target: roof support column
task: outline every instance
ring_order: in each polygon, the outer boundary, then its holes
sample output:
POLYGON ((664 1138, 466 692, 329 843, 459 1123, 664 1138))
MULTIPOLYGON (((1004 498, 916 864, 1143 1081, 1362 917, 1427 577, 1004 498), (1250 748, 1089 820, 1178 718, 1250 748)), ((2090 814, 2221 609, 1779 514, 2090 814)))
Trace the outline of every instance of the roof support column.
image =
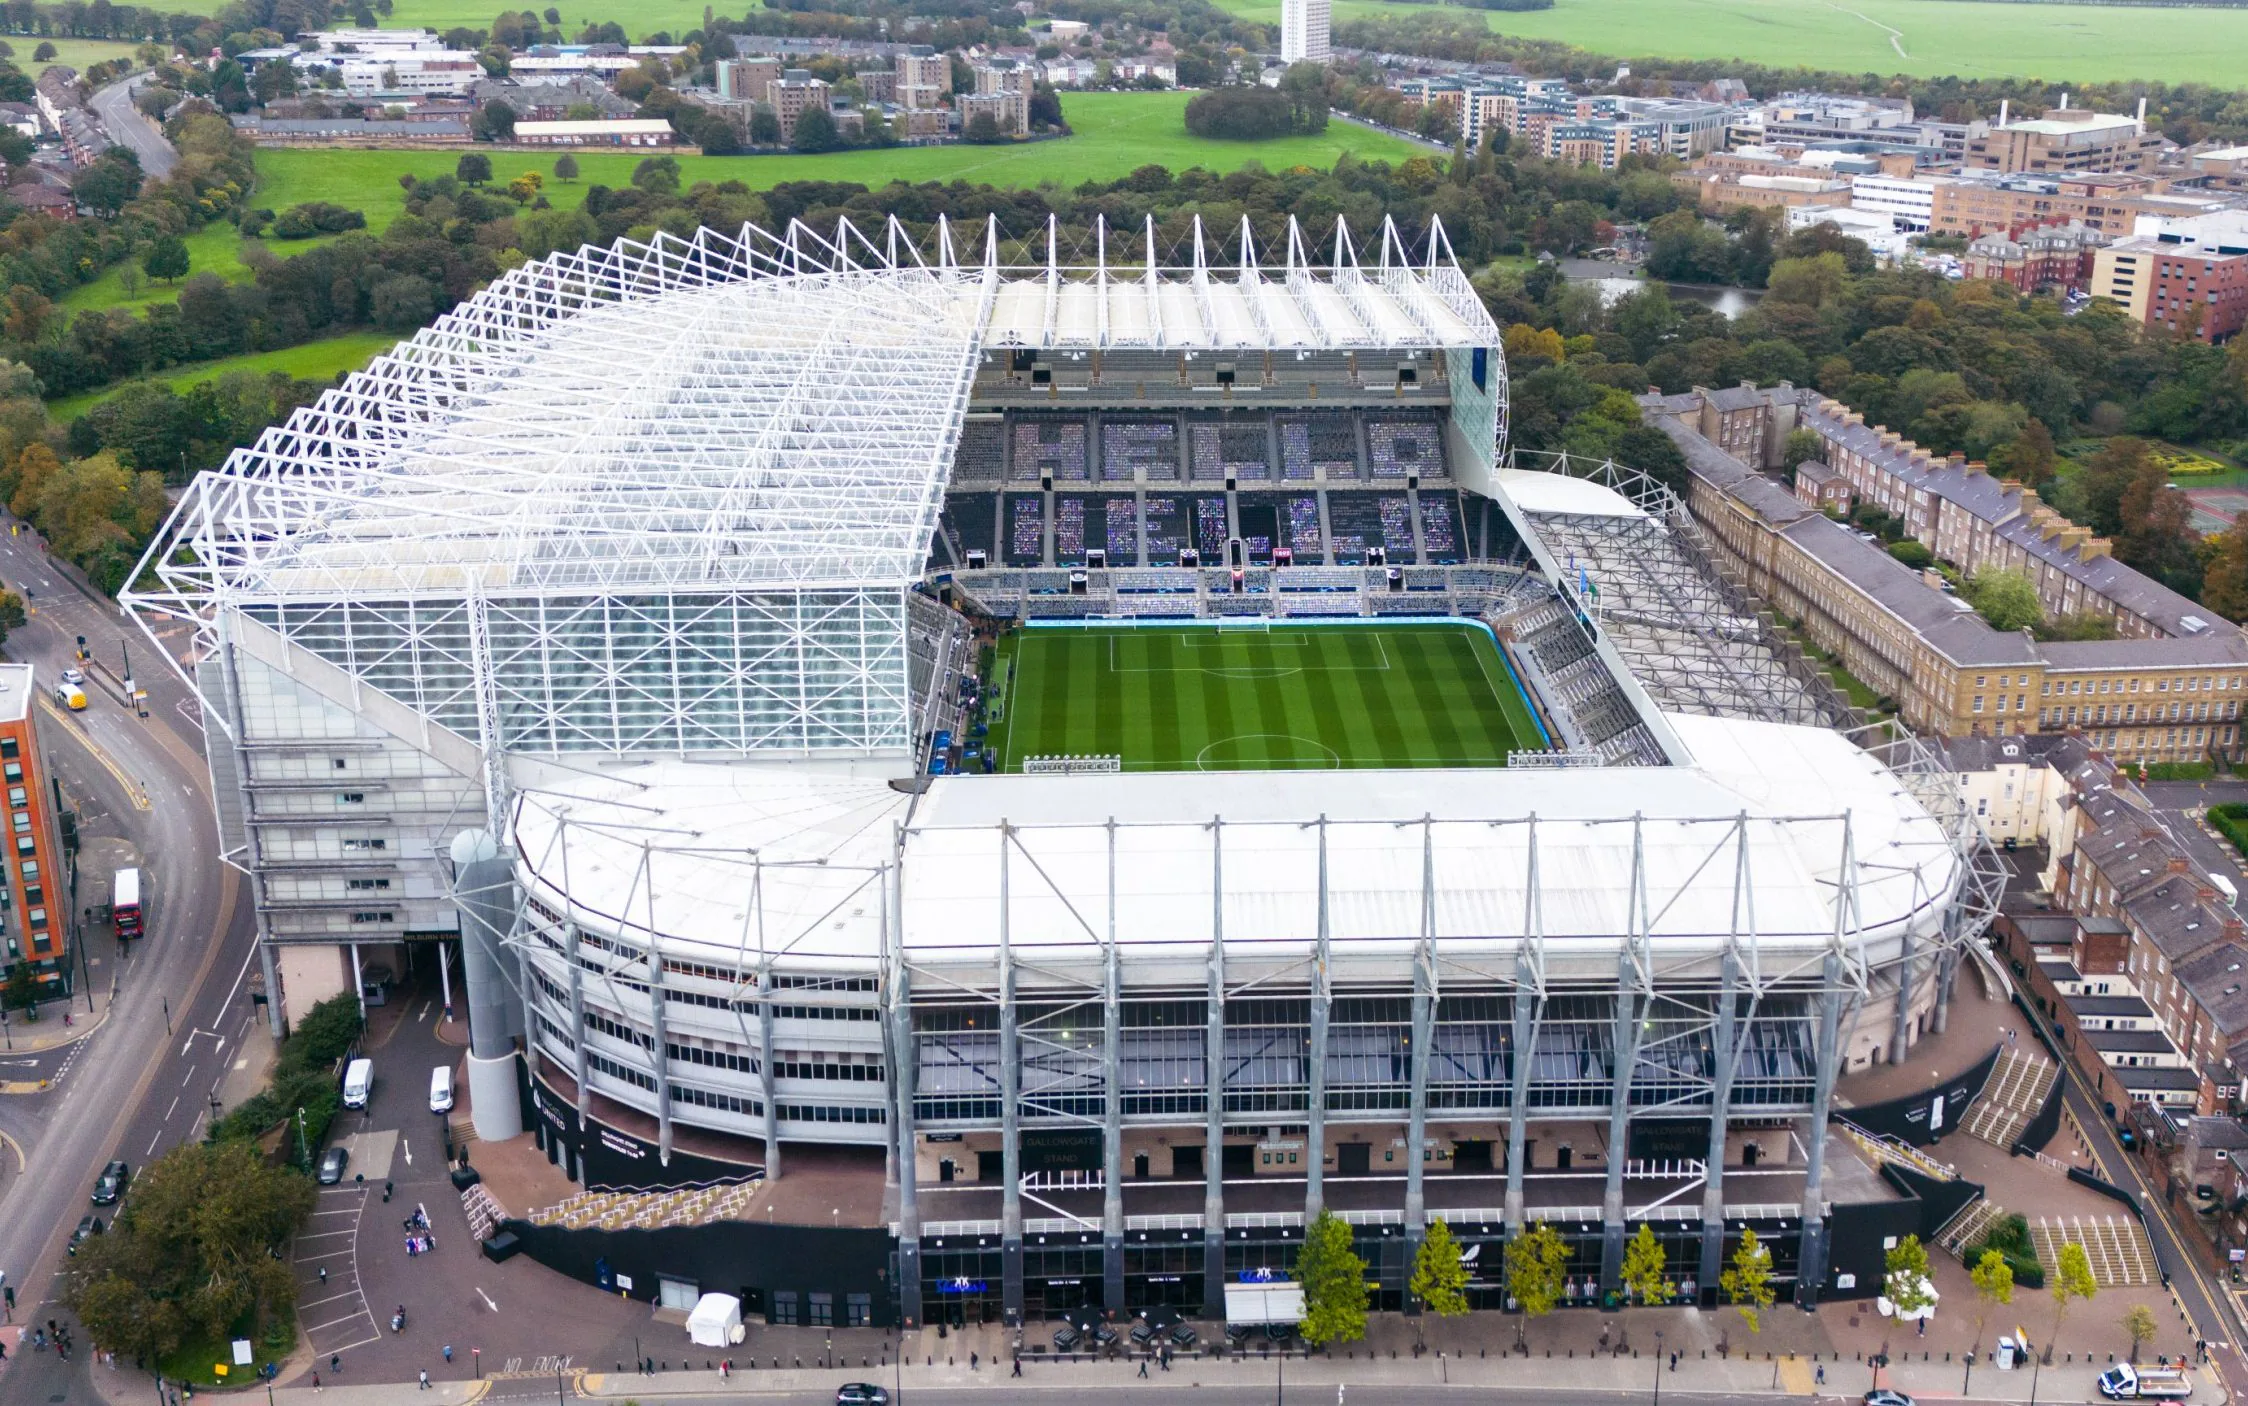
POLYGON ((1504 1211, 1509 1239, 1524 1229, 1524 1178, 1527 1149, 1528 1088, 1535 1038, 1535 1005, 1537 997, 1533 962, 1526 945, 1518 950, 1516 985, 1513 998, 1508 1136, 1504 1211))
MULTIPOLYGON (((655 1077, 658 1112, 658 1152, 661 1165, 669 1167, 673 1146, 673 1130, 671 1110, 671 1084, 668 1069, 668 1047, 665 991, 663 981, 663 960, 652 928, 646 951, 652 1032, 651 1062, 655 1077)), ((583 1040, 582 1029, 577 1038, 583 1040)))
POLYGON ((769 961, 760 978, 761 999, 759 1005, 760 1035, 759 1069, 761 1090, 765 1111, 765 1174, 768 1181, 777 1181, 782 1173, 779 1127, 780 1116, 776 1098, 774 1012, 774 979, 769 961))
POLYGON ((1117 1314, 1124 1310, 1124 1218, 1122 1186, 1121 966, 1116 940, 1115 823, 1113 816, 1107 824, 1108 864, 1108 916, 1104 962, 1103 1005, 1104 1097, 1103 1155, 1104 1179, 1103 1220, 1103 1305, 1117 1314))
POLYGON ((1325 1116, 1327 1073, 1328 1034, 1331 1012, 1330 904, 1326 821, 1323 815, 1318 824, 1318 875, 1316 948, 1312 973, 1307 1058, 1306 1223, 1317 1217, 1324 1205, 1323 1169, 1326 1141, 1325 1116))
MULTIPOLYGON (((1404 1232, 1406 1265, 1413 1263, 1426 1232, 1424 1173, 1427 1135, 1427 1089, 1438 982, 1434 965, 1433 844, 1432 820, 1424 816, 1422 930, 1415 957, 1410 1045, 1408 1049, 1409 1091, 1404 1232)), ((1418 1315, 1419 1304, 1408 1294, 1405 1299, 1407 1314, 1418 1315)))
POLYGON ((1606 1155, 1606 1173, 1603 1200, 1603 1241, 1601 1275, 1603 1297, 1619 1289, 1627 1228, 1624 1216, 1624 1182, 1632 1079, 1636 1067, 1641 1020, 1638 988, 1640 973, 1634 955, 1628 950, 1619 957, 1618 982, 1612 1040, 1614 1064, 1606 1155))
MULTIPOLYGON (((891 930, 888 1051, 890 1087, 893 1094, 894 1153, 898 1182, 898 1254, 897 1285, 902 1328, 910 1330, 919 1326, 923 1315, 920 1264, 921 1225, 917 1197, 917 1144, 914 1107, 914 1079, 917 1061, 910 1006, 910 975, 895 928, 891 930)), ((898 879, 893 868, 889 882, 894 885, 898 879)))
POLYGON ((1912 1033, 1911 1003, 1918 976, 1917 940, 1909 924, 1900 931, 1901 957, 1895 969, 1895 1006, 1888 1062, 1893 1065, 1904 1063, 1908 1056, 1912 1033))
POLYGON ((1528 1089, 1536 1038, 1536 1003, 1541 992, 1542 914, 1537 819, 1535 812, 1528 817, 1525 865, 1525 905, 1523 938, 1517 950, 1508 1073, 1510 1089, 1504 1213, 1508 1239, 1518 1236, 1524 1228, 1524 1180, 1527 1156, 1528 1089))
POLYGON ((1700 1288, 1706 1297, 1715 1293, 1722 1266, 1725 1209, 1724 1173, 1732 1089, 1737 1068, 1740 959, 1736 949, 1728 945, 1721 958, 1721 983, 1712 1035, 1712 1092, 1704 1186, 1699 1273, 1700 1288))
POLYGON ((1212 843, 1213 925, 1207 972, 1206 1028, 1204 1271, 1204 1316, 1222 1319, 1224 1313, 1225 1225, 1223 1162, 1225 1051, 1222 849, 1222 821, 1214 818, 1211 827, 1212 843))
POLYGON ((1003 821, 1000 827, 1001 846, 999 947, 1001 1120, 1003 1173, 1002 1230, 1003 1315, 1008 1326, 1019 1326, 1024 1318, 1024 1267, 1020 1109, 1019 1033, 1015 991, 1015 970, 1011 955, 1008 857, 1013 844, 1011 826, 1003 821))
POLYGON ((585 1180, 582 1149, 590 1118, 590 1101, 586 1021, 584 997, 581 930, 576 923, 567 924, 569 937, 568 958, 570 968, 570 1027, 574 1058, 573 1077, 576 1089, 575 1099, 581 1148, 579 1156, 578 1179, 582 1185, 585 1180))
POLYGON ((1802 1212, 1797 1304, 1807 1310, 1817 1306, 1826 1274, 1828 1253, 1828 1231, 1823 1195, 1823 1166, 1833 1086, 1838 1073, 1841 1009, 1844 997, 1843 960, 1839 953, 1831 950, 1824 960, 1820 989, 1811 1108, 1805 1139, 1807 1157, 1802 1212))

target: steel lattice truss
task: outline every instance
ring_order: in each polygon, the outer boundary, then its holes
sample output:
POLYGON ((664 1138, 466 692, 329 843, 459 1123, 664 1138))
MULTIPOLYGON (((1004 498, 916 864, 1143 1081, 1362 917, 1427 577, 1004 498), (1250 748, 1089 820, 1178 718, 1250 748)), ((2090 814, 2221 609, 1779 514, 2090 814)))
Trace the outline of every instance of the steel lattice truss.
POLYGON ((979 359, 990 347, 1477 348, 1481 354, 1460 402, 1502 436, 1506 389, 1498 335, 1434 224, 1419 267, 1385 220, 1378 264, 1364 268, 1339 221, 1330 261, 1316 267, 1292 222, 1281 267, 1260 268, 1244 221, 1238 269, 1211 268, 1197 220, 1189 266, 1159 266, 1152 218, 1145 224, 1141 262, 1111 262, 1105 224, 1091 265, 1064 266, 1051 222, 1044 266, 1001 266, 997 222, 986 222, 981 261, 961 259, 942 220, 924 251, 894 218, 876 242, 845 221, 828 238, 801 225, 582 248, 517 269, 192 484, 150 552, 129 606, 193 623, 208 648, 231 608, 488 747, 539 750, 899 746, 910 734, 903 598, 922 573, 979 359))
MULTIPOLYGON (((1601 629, 1658 704, 1668 710, 1805 725, 1848 728, 1858 721, 1845 698, 1786 649, 1754 599, 1722 579, 1685 506, 1669 489, 1641 473, 1608 463, 1553 455, 1552 471, 1596 480, 1623 493, 1649 515, 1640 519, 1545 513, 1527 514, 1556 559, 1577 562, 1596 597, 1575 602, 1601 629)), ((1557 585, 1574 599, 1580 594, 1578 578, 1565 571, 1557 585)))

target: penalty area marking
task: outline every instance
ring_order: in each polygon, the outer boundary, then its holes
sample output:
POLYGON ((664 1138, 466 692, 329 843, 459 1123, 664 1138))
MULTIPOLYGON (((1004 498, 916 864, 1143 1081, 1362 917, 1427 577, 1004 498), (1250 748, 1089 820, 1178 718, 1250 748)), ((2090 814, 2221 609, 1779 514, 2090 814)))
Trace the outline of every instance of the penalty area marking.
MULTIPOLYGON (((1393 667, 1381 635, 1372 636, 1378 655, 1378 663, 1351 661, 1335 664, 1321 658, 1306 663, 1217 665, 1186 663, 1152 662, 1135 666, 1121 665, 1117 646, 1130 636, 1112 636, 1109 640, 1109 672, 1116 674, 1199 674, 1227 680, 1278 679, 1311 672, 1345 673, 1390 671, 1393 667)), ((1188 652, 1217 646, 1217 641, 1175 635, 1154 637, 1181 641, 1188 652)), ((1281 636, 1298 649, 1310 644, 1310 636, 1281 636)), ((1268 648, 1275 642, 1267 638, 1262 643, 1268 648)))
MULTIPOLYGON (((1299 746, 1306 745, 1325 755, 1323 764, 1298 767, 1300 761, 1319 762, 1318 758, 1300 755, 1289 758, 1288 769, 1342 769, 1342 760, 1336 751, 1313 739, 1301 737, 1293 734, 1260 732, 1233 735, 1215 740, 1203 747, 1197 755, 1195 766, 1203 772, 1239 769, 1222 763, 1214 768, 1210 763, 1210 755, 1213 751, 1231 744, 1264 739, 1283 740, 1299 746)), ((1256 769, 1276 769, 1271 761, 1259 763, 1256 769)))

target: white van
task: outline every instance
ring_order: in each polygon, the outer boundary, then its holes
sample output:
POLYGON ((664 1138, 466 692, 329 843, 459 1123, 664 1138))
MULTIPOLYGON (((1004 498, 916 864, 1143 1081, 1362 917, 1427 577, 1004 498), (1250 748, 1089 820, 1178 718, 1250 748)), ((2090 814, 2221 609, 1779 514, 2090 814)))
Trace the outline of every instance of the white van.
POLYGON ((429 1108, 432 1113, 445 1113, 453 1108, 453 1069, 450 1065, 433 1068, 431 1075, 429 1093, 429 1108))
POLYGON ((373 1079, 372 1060, 365 1058, 351 1060, 345 1074, 342 1097, 342 1105, 348 1109, 363 1109, 367 1106, 373 1079))

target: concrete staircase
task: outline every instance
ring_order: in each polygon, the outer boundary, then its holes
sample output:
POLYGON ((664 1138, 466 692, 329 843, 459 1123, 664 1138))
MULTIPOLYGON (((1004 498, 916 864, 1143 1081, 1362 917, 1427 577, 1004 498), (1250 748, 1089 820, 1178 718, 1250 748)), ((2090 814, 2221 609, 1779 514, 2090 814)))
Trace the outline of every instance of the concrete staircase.
POLYGON ((1969 1248, 1981 1242, 1991 1229, 2006 1218, 2008 1213, 2004 1207, 1985 1198, 1979 1199, 1963 1208, 1937 1232, 1936 1243, 1944 1250, 1965 1263, 1969 1248))
POLYGON ((1957 1179, 1956 1171, 1951 1167, 1893 1137, 1876 1135, 1838 1117, 1833 1124, 1877 1167, 1883 1163, 1893 1163, 1940 1181, 1952 1181, 1957 1179))
POLYGON ((2041 1261, 2051 1273, 2059 1264, 2060 1247, 2066 1243, 2083 1244, 2095 1282, 2101 1287, 2159 1284, 2161 1277, 2156 1257, 2141 1225, 2131 1217, 2048 1216, 2036 1219, 2031 1226, 2032 1240, 2041 1261))
POLYGON ((1989 1080, 1972 1107, 1963 1126, 1966 1132, 2009 1152, 2013 1144, 2044 1103, 2058 1075, 2057 1064, 2041 1055, 2010 1046, 2001 1052, 1989 1080))
POLYGON ((747 1218, 753 1203, 758 1180, 644 1192, 580 1192, 555 1205, 533 1212, 528 1218, 533 1224, 562 1226, 566 1228, 645 1229, 700 1225, 722 1220, 747 1218))

